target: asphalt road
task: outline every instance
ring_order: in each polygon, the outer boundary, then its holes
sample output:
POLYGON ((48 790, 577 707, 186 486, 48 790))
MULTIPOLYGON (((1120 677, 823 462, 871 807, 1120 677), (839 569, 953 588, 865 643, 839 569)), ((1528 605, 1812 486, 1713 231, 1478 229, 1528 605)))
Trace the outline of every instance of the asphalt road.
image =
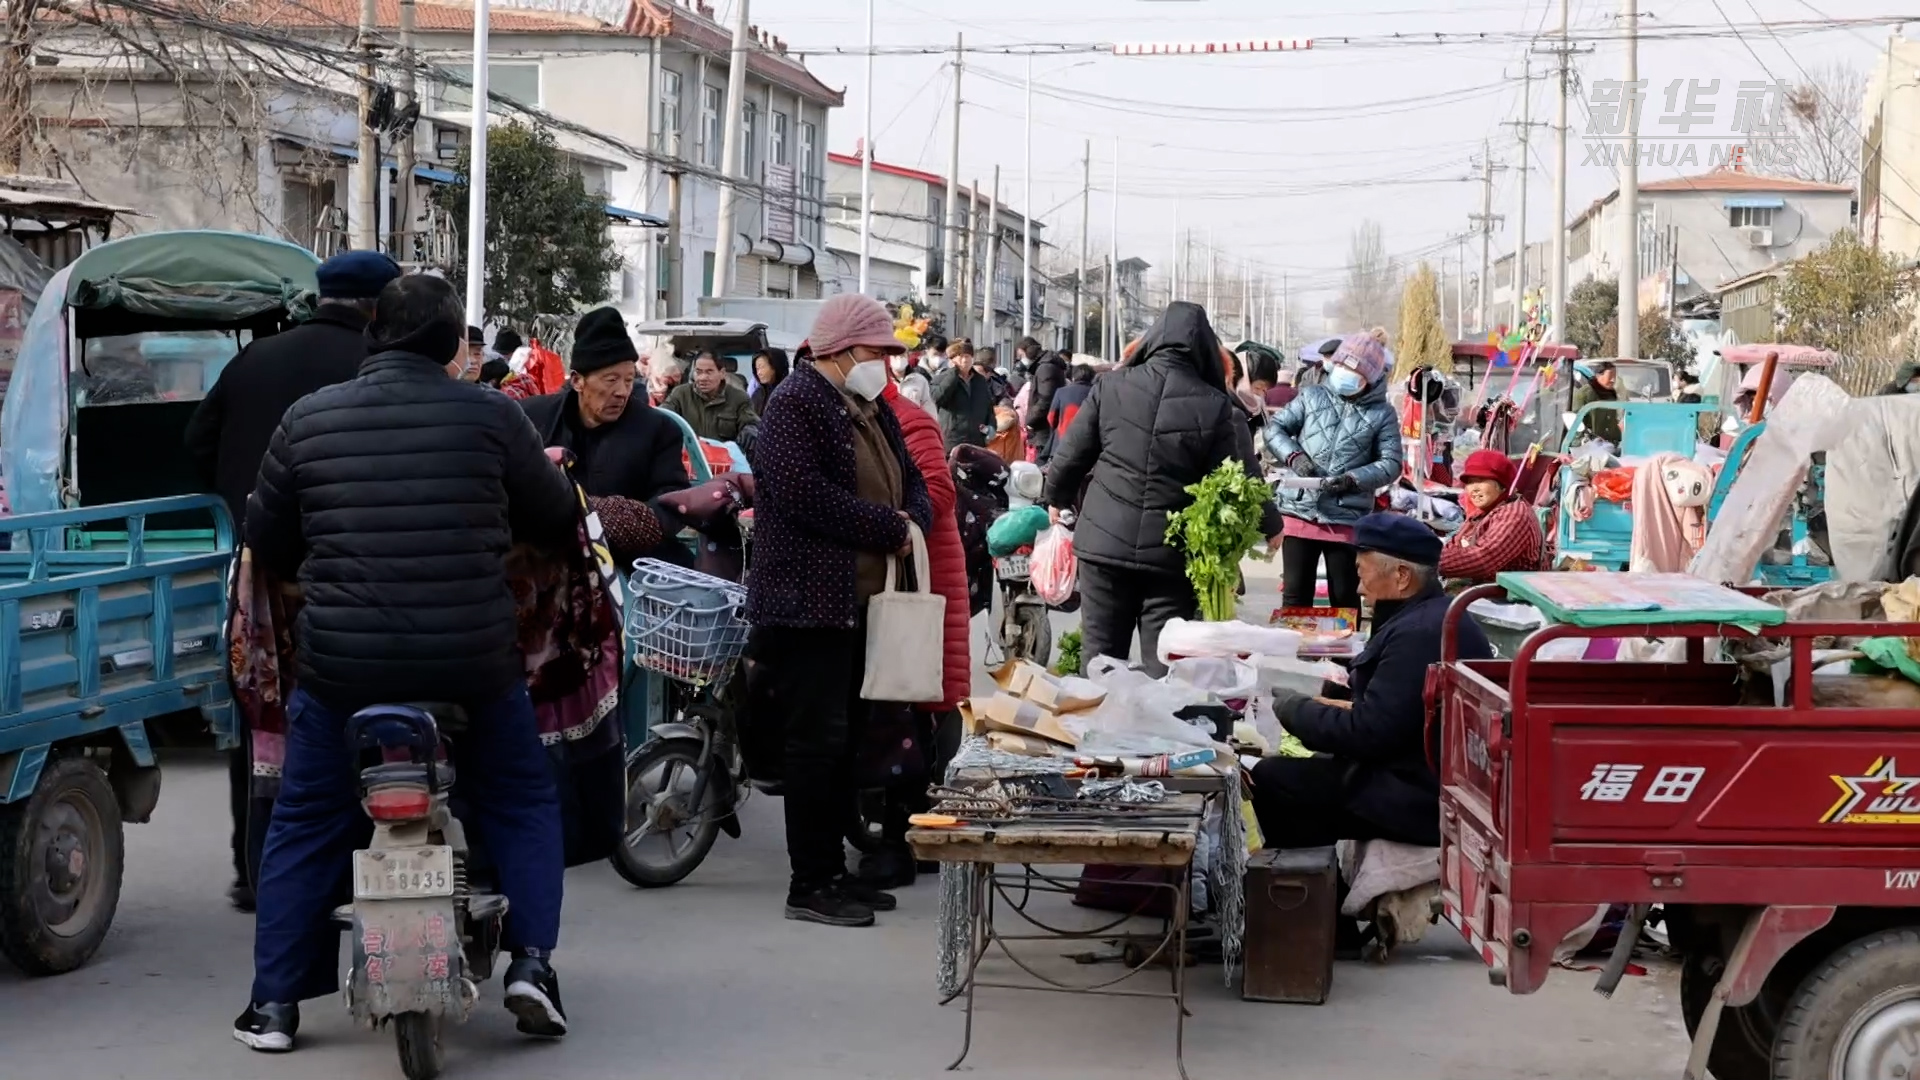
MULTIPOLYGON (((777 801, 761 798, 746 806, 744 840, 720 839, 711 859, 678 887, 636 891, 599 864, 569 873, 559 968, 574 1033, 560 1044, 533 1045, 518 1038, 492 984, 470 1023, 450 1033, 448 1076, 504 1079, 657 1077, 936 1080, 961 1044, 960 1005, 940 1007, 934 986, 937 889, 930 880, 901 893, 901 908, 872 929, 842 930, 784 921, 780 912, 785 875, 777 801)), ((299 1053, 278 1059, 254 1054, 229 1039, 231 1021, 244 1005, 250 978, 251 918, 228 909, 224 772, 210 755, 175 755, 166 762, 164 793, 153 823, 128 827, 126 881, 115 929, 90 965, 64 977, 27 981, 0 962, 0 1080, 372 1080, 400 1075, 390 1036, 353 1028, 335 999, 306 1003, 299 1053)), ((1489 986, 1483 967, 1443 924, 1387 967, 1340 964, 1330 1004, 1318 1007, 1242 1003, 1211 968, 1191 978, 1186 1060, 1192 1080, 1372 1080, 1515 1080, 1539 1077, 1632 1080, 1679 1073, 1685 1049, 1670 973, 1629 978, 1610 1003, 1589 991, 1593 975, 1560 971, 1541 993, 1521 999, 1489 986)), ((973 1055, 963 1073, 987 1080, 1098 1075, 1105 1080, 1174 1080, 1172 1009, 1163 1002, 982 990, 973 1055)))

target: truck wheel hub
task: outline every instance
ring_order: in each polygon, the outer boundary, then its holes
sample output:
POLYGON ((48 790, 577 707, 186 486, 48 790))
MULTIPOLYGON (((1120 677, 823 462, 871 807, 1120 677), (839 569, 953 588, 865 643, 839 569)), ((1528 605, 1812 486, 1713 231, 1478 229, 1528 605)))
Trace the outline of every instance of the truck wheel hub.
POLYGON ((1920 1080, 1920 988, 1904 987, 1891 991, 1861 1010, 1840 1043, 1841 1049, 1834 1064, 1831 1080, 1920 1080))

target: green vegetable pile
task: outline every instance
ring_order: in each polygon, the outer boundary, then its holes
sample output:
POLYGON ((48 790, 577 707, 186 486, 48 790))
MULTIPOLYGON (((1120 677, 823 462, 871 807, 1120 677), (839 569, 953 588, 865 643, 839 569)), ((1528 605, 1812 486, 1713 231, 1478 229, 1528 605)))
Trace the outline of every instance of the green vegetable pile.
POLYGON ((1069 630, 1060 635, 1057 645, 1058 659, 1053 666, 1052 672, 1057 675, 1079 675, 1081 671, 1081 658, 1082 636, 1080 630, 1069 630))
POLYGON ((1227 621, 1234 619, 1241 561, 1262 537, 1260 530, 1263 507, 1272 494, 1262 479, 1248 475, 1239 460, 1227 460, 1197 483, 1184 490, 1195 499, 1188 507, 1168 516, 1166 542, 1186 552, 1186 573, 1197 594, 1202 620, 1227 621))

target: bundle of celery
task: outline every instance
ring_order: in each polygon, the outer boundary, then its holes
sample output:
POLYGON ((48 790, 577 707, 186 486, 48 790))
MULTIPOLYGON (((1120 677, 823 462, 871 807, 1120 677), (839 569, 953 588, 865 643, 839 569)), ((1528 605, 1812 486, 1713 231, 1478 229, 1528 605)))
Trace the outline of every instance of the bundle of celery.
POLYGON ((1168 516, 1166 542, 1186 552, 1186 573, 1198 597, 1201 619, 1208 621, 1229 621, 1235 617, 1241 562, 1263 538, 1260 531, 1263 507, 1272 494, 1262 479, 1248 474, 1239 460, 1227 460, 1197 483, 1184 490, 1195 499, 1189 506, 1168 516))

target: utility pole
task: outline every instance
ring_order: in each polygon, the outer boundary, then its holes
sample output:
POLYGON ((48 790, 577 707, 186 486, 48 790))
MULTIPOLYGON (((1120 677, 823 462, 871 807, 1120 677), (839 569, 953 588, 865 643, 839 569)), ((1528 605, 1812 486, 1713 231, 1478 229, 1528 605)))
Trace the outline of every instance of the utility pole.
POLYGON ((1079 268, 1075 284, 1073 340, 1075 353, 1086 353, 1085 326, 1086 313, 1083 305, 1083 293, 1087 280, 1089 268, 1090 211, 1090 180, 1091 142, 1090 138, 1085 141, 1083 157, 1083 193, 1079 268))
POLYGON ((1289 283, 1287 272, 1283 272, 1281 286, 1279 334, 1283 347, 1286 343, 1285 339, 1291 334, 1291 317, 1289 283))
POLYGON ((1206 307, 1210 318, 1214 317, 1218 304, 1217 273, 1217 254, 1214 244, 1214 231, 1210 227, 1207 238, 1207 250, 1206 283, 1205 287, 1206 307))
MULTIPOLYGON (((410 122, 398 136, 397 156, 398 172, 395 194, 396 220, 393 224, 398 251, 389 252, 400 262, 416 261, 412 243, 414 176, 416 161, 416 124, 410 122)), ((416 21, 415 0, 399 0, 399 44, 402 60, 402 93, 396 108, 403 111, 418 101, 417 70, 414 36, 416 21)))
POLYGON ((953 105, 950 162, 946 187, 947 225, 943 279, 946 283, 948 327, 957 332, 961 312, 959 278, 962 259, 960 251, 961 219, 957 191, 957 176, 960 165, 960 138, 962 110, 961 86, 964 67, 964 34, 957 34, 954 59, 953 105))
POLYGON ((376 0, 362 0, 358 39, 360 58, 358 85, 358 113, 359 123, 356 171, 357 190, 353 247, 362 250, 379 250, 378 221, 380 163, 379 144, 372 117, 373 87, 375 75, 374 36, 377 20, 376 0))
POLYGON ((1569 0, 1560 0, 1558 57, 1558 95, 1556 105, 1556 157, 1553 193, 1554 230, 1553 234, 1548 342, 1558 344, 1566 341, 1567 253, 1567 183, 1569 126, 1568 111, 1571 47, 1568 37, 1569 25, 1569 0))
POLYGON ((1249 263, 1243 258, 1242 265, 1242 281, 1240 319, 1241 339, 1253 340, 1253 329, 1251 321, 1252 301, 1251 273, 1249 263))
POLYGON ((1455 340, 1464 340, 1466 335, 1465 322, 1465 281, 1467 276, 1466 265, 1466 234, 1462 234, 1459 239, 1456 280, 1455 340))
MULTIPOLYGON (((744 149, 741 128, 749 50, 749 0, 736 0, 736 16, 732 39, 723 122, 721 171, 722 175, 717 211, 715 263, 711 292, 714 297, 726 297, 733 281, 735 264, 734 250, 736 203, 736 186, 733 181, 741 175, 744 149)), ((865 258, 863 242, 862 291, 866 288, 865 258)), ((867 156, 871 157, 871 147, 867 147, 867 156)))
POLYGON ((487 138, 490 0, 474 0, 473 56, 471 86, 472 97, 469 166, 469 197, 466 266, 466 312, 468 325, 483 326, 485 321, 485 274, 488 142, 487 138))
POLYGON ((1639 234, 1637 156, 1638 101, 1637 47, 1638 21, 1637 0, 1622 0, 1623 23, 1625 30, 1625 66, 1622 108, 1626 110, 1626 152, 1620 168, 1620 202, 1624 240, 1619 265, 1618 292, 1618 356, 1637 357, 1639 338, 1638 334, 1639 234))
POLYGON ((1481 267, 1477 291, 1477 329, 1484 332, 1488 327, 1491 286, 1491 234, 1494 224, 1504 219, 1492 213, 1492 179, 1494 168, 1491 156, 1490 141, 1483 140, 1483 206, 1481 214, 1469 216, 1478 229, 1481 239, 1481 267))
POLYGON ((1021 319, 1021 334, 1023 338, 1031 337, 1033 296, 1032 242, 1032 216, 1033 211, 1032 190, 1033 157, 1032 152, 1032 53, 1027 54, 1025 80, 1025 163, 1023 167, 1023 180, 1022 285, 1020 295, 1021 319))
POLYGON ((1000 179, 1000 167, 995 165, 993 187, 988 207, 985 233, 983 331, 976 346, 991 346, 997 342, 996 282, 999 239, 998 219, 1000 179))
POLYGON ((1181 265, 1183 251, 1179 219, 1179 201, 1176 196, 1172 217, 1173 241, 1170 263, 1169 303, 1175 302, 1181 299, 1181 287, 1183 283, 1183 269, 1181 265))
POLYGON ((1120 152, 1120 143, 1117 135, 1113 141, 1112 187, 1110 234, 1112 241, 1112 253, 1109 264, 1108 289, 1112 317, 1106 321, 1112 323, 1114 344, 1112 358, 1117 364, 1125 343, 1121 293, 1118 281, 1119 248, 1120 152))
POLYGON ((1516 126, 1519 145, 1519 173, 1515 263, 1512 274, 1512 311, 1510 326, 1521 325, 1526 283, 1527 235, 1527 201, 1530 166, 1528 161, 1530 133, 1531 62, 1530 57, 1524 60, 1522 105, 1522 117, 1516 126))
POLYGON ((863 109, 863 127, 861 163, 861 200, 858 287, 861 295, 869 295, 871 248, 871 234, 872 164, 874 157, 873 133, 874 59, 874 14, 875 0, 866 0, 866 32, 865 87, 863 109))
POLYGON ((667 267, 667 288, 666 317, 681 317, 684 308, 682 182, 684 168, 675 145, 673 158, 666 167, 668 214, 666 251, 667 267))
POLYGON ((950 335, 955 340, 977 336, 978 325, 974 316, 975 293, 974 286, 979 209, 978 195, 979 185, 976 177, 970 184, 962 238, 963 250, 962 285, 964 317, 950 335))

